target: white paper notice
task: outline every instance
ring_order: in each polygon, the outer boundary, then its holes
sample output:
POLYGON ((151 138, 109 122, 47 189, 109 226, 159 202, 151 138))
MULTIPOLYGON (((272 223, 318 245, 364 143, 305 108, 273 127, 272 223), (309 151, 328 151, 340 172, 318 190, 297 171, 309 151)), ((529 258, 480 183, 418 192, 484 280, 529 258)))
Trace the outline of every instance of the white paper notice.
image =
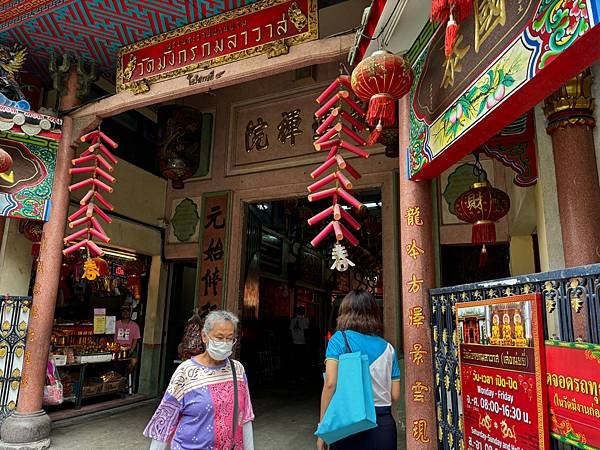
POLYGON ((106 316, 106 329, 105 333, 108 334, 115 334, 115 332, 116 316, 106 316))

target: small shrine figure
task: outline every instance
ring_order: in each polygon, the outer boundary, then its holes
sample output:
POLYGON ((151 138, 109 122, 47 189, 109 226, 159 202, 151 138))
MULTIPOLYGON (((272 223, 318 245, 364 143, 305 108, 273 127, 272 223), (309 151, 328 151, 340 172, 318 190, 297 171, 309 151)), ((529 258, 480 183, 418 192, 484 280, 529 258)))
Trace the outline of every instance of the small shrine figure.
POLYGON ((502 340, 502 345, 509 346, 513 346, 512 327, 510 321, 510 317, 508 313, 503 314, 502 340))
POLYGON ((513 318, 515 326, 514 327, 515 331, 514 336, 515 334, 514 345, 520 347, 525 347, 528 345, 528 341, 524 335, 524 328, 522 322, 522 318, 519 312, 516 312, 513 318))
POLYGON ((499 315, 495 313, 492 319, 492 333, 490 341, 491 345, 500 345, 500 322, 499 315))

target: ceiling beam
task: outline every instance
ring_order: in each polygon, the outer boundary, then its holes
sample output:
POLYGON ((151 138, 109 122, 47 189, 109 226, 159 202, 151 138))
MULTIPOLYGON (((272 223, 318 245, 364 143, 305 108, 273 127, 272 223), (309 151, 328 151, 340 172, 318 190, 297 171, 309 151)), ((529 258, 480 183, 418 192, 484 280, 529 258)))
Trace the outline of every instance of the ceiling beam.
MULTIPOLYGON (((322 64, 338 60, 344 60, 354 40, 354 34, 340 36, 310 42, 291 47, 288 54, 269 59, 265 54, 216 67, 215 72, 225 71, 223 75, 218 79, 191 86, 186 75, 150 85, 150 90, 143 94, 135 95, 129 91, 124 91, 84 106, 70 113, 69 116, 76 118, 91 116, 102 118, 110 117, 132 109, 138 109, 150 105, 169 101, 183 97, 199 94, 257 79, 263 78, 311 65, 322 64)), ((195 72, 208 74, 212 69, 195 72)))

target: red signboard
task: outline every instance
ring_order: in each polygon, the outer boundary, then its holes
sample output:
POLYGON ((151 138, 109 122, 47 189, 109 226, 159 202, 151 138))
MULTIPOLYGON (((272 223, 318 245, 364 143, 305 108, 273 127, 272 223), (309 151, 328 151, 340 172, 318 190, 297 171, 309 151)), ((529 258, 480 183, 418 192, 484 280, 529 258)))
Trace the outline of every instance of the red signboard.
POLYGON ((464 445, 467 450, 536 450, 548 448, 547 411, 545 405, 544 362, 542 356, 541 316, 538 306, 540 296, 533 294, 475 302, 457 303, 457 327, 459 334, 459 346, 464 426, 464 445))
POLYGON ((202 200, 200 251, 198 262, 197 292, 198 296, 197 307, 211 309, 224 307, 226 280, 227 259, 229 251, 230 207, 230 192, 223 192, 219 193, 207 193, 203 195, 202 200))
POLYGON ((548 394, 551 419, 551 428, 553 436, 559 440, 583 449, 600 449, 600 346, 591 344, 569 343, 546 341, 547 376, 548 394))
POLYGON ((241 8, 203 20, 122 48, 119 55, 117 74, 117 90, 123 90, 133 86, 143 80, 150 82, 158 81, 186 74, 196 70, 205 69, 267 52, 272 56, 288 52, 286 47, 318 38, 317 0, 263 0, 241 8))

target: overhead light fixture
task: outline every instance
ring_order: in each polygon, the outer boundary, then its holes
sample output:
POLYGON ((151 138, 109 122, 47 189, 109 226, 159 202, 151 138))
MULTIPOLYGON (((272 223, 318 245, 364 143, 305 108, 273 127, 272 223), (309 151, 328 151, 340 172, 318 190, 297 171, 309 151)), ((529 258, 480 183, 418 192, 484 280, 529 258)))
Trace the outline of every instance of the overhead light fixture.
POLYGON ((105 255, 113 256, 119 258, 127 260, 137 260, 136 254, 124 252, 112 250, 102 249, 105 255))

